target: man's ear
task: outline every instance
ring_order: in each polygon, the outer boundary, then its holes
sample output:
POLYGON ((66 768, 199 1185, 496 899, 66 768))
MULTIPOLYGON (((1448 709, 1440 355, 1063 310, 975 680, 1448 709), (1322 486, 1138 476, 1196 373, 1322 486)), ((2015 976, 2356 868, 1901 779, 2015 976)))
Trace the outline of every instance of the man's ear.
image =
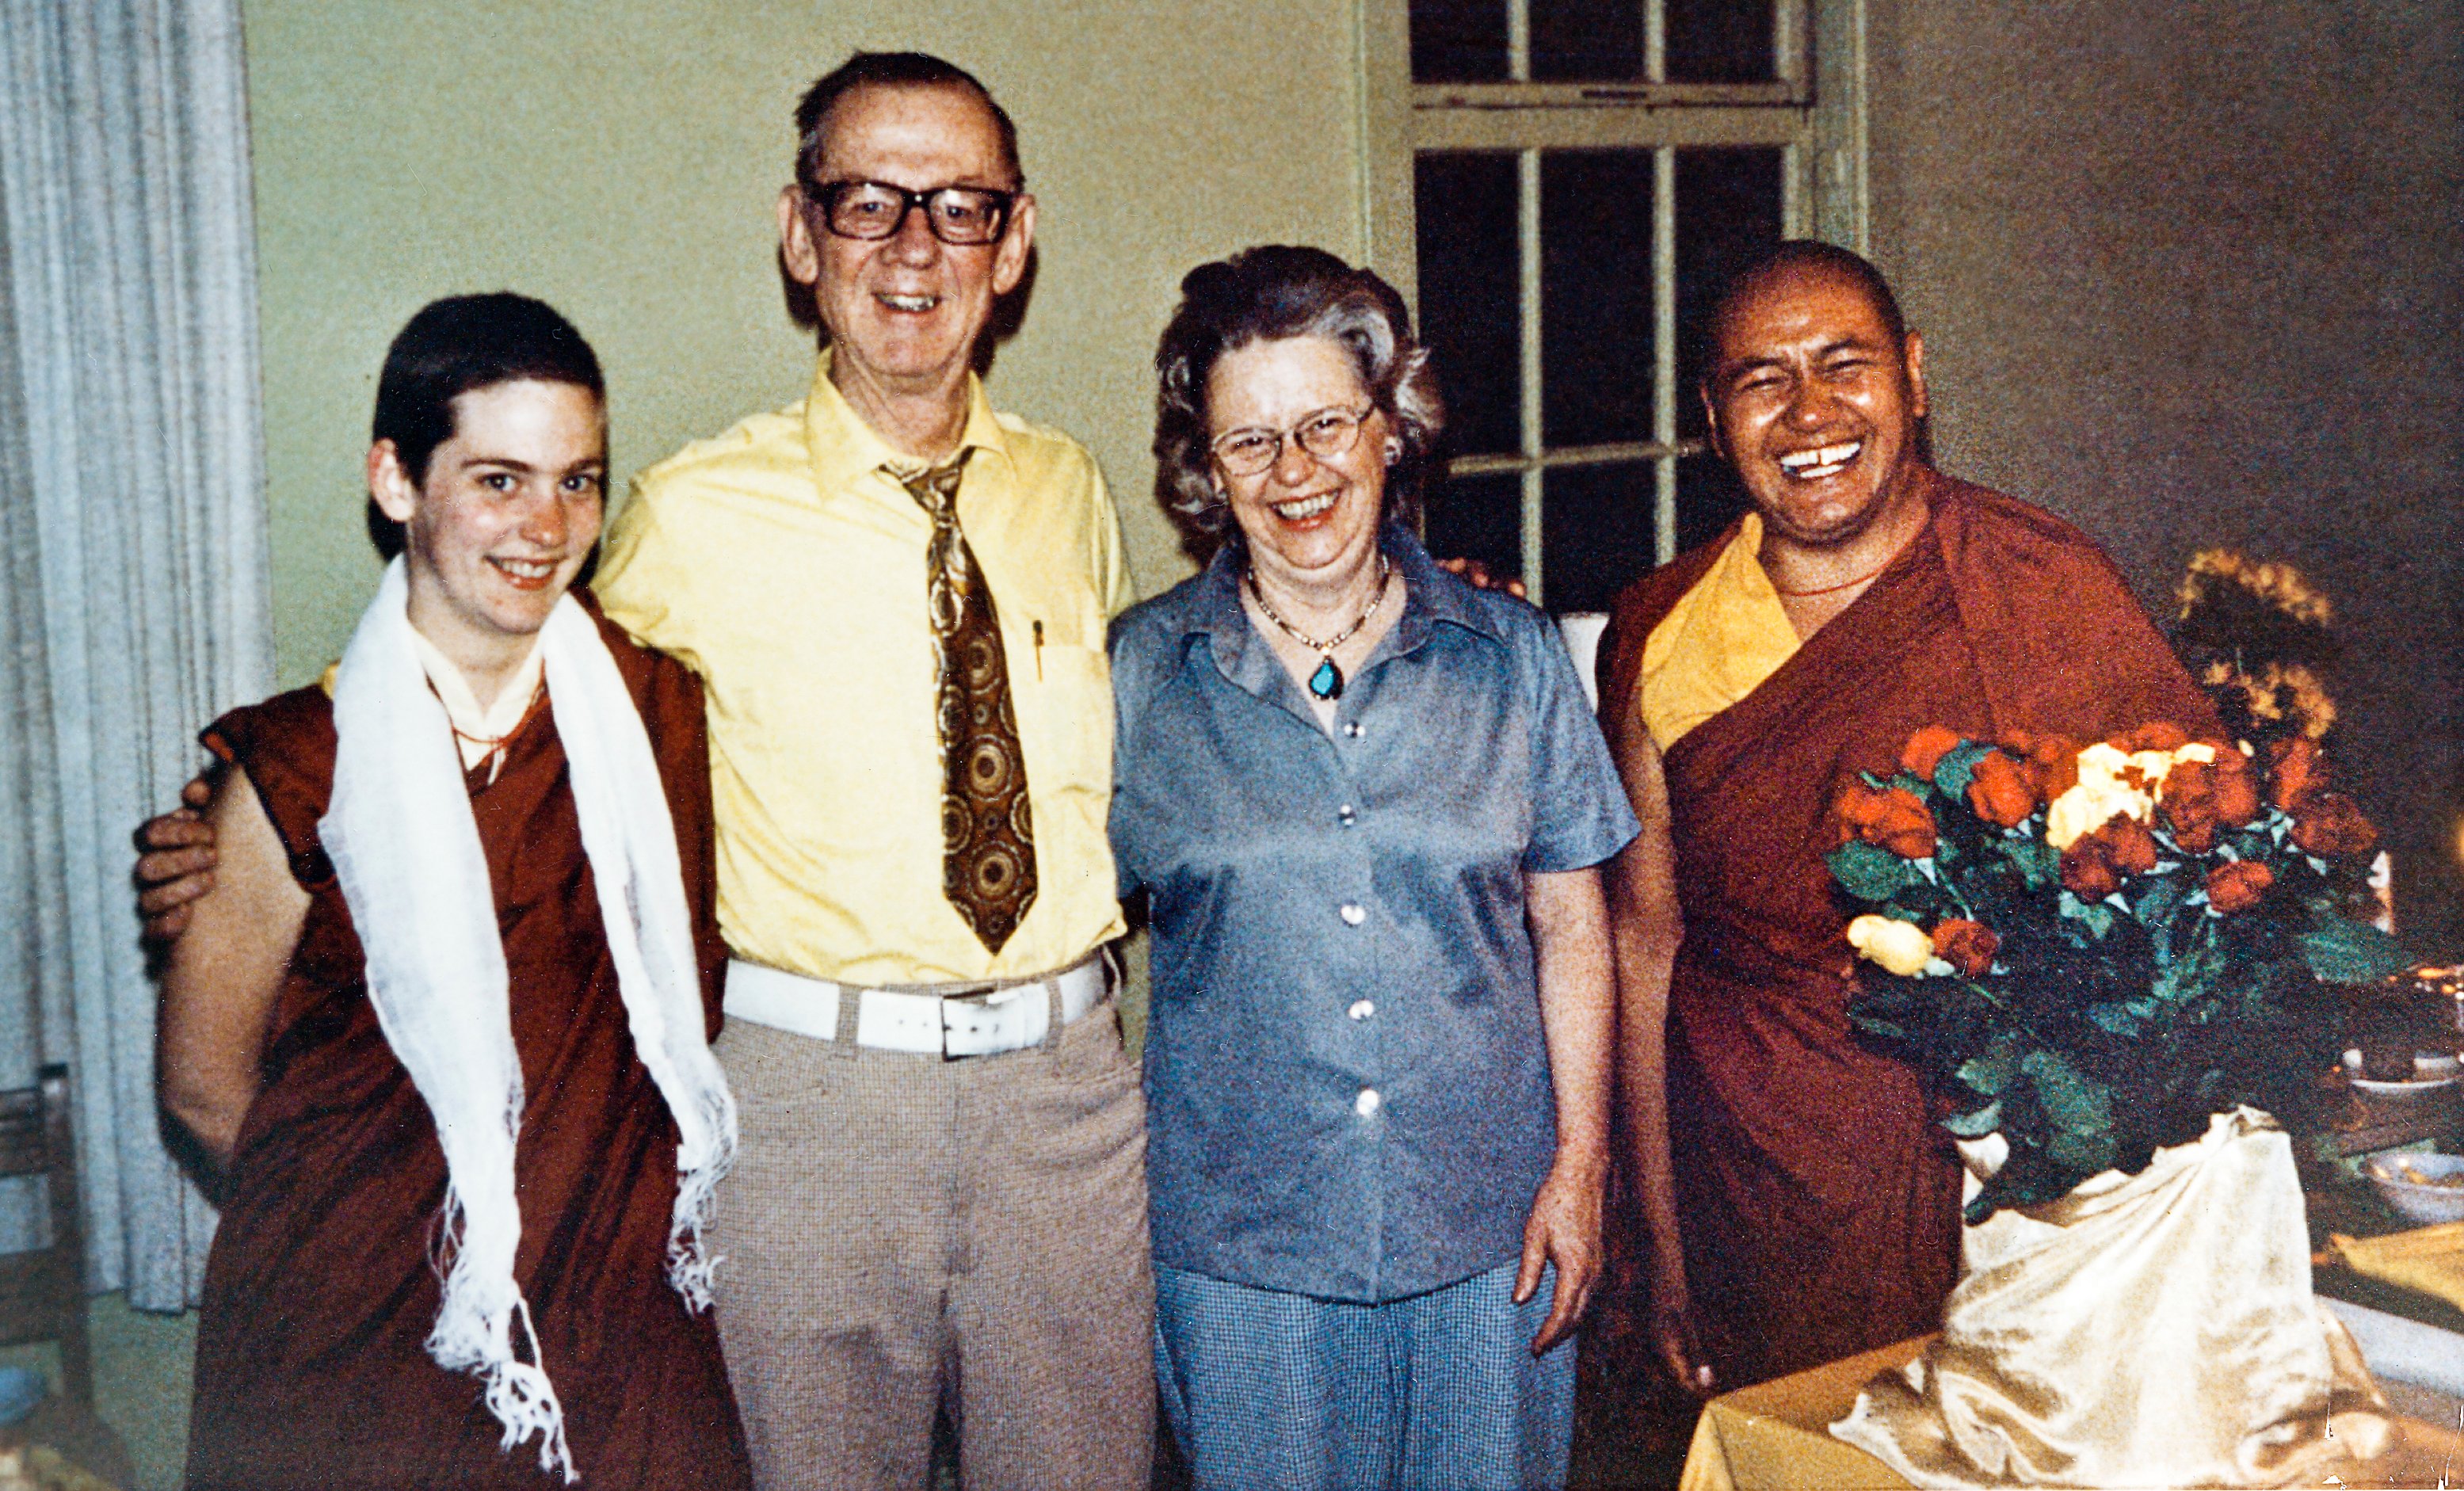
POLYGON ((1732 463, 1722 435, 1719 412, 1708 381, 1697 384, 1697 391, 1705 409, 1706 420, 1707 441, 1713 453, 1725 462, 1732 463))
POLYGON ((996 296, 1006 295, 1016 288, 1024 273, 1036 225, 1036 203, 1033 195, 1022 193, 1013 201, 1010 216, 997 252, 993 284, 996 296))
POLYGON ((1920 333, 1910 330, 1904 335, 1904 368, 1909 389, 1910 418, 1923 420, 1928 413, 1926 389, 1923 372, 1923 340, 1920 333))
POLYGON ((781 259, 790 276, 805 286, 817 286, 820 275, 819 254, 804 209, 806 199, 800 186, 791 184, 781 189, 777 208, 781 247, 781 259))
POLYGON ((369 449, 366 459, 367 485, 372 498, 386 517, 397 523, 407 525, 416 510, 419 494, 417 487, 403 465, 396 444, 388 439, 376 441, 369 449))

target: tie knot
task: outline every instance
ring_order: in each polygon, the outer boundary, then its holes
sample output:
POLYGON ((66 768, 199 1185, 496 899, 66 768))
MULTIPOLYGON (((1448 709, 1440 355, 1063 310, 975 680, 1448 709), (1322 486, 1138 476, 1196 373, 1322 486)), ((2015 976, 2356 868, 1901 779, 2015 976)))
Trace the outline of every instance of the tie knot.
POLYGON ((939 521, 951 517, 955 509, 955 499, 960 485, 962 471, 973 447, 962 449, 949 460, 938 465, 913 471, 885 468, 931 515, 939 521))

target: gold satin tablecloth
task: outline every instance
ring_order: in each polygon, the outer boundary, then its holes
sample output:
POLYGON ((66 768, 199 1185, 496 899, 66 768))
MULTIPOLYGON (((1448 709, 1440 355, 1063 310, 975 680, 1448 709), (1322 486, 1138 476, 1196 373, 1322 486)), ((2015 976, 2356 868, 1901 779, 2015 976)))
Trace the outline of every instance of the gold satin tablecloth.
MULTIPOLYGON (((1678 1491, 1905 1491, 1909 1483, 1871 1456, 1829 1436, 1828 1425, 1846 1414, 1868 1380, 1916 1358, 1932 1337, 1915 1339, 1721 1396, 1706 1406, 1697 1424, 1678 1491)), ((2340 1485, 2355 1488, 2437 1487, 2445 1471, 2449 1485, 2464 1484, 2464 1435, 2412 1419, 2397 1419, 2397 1443, 2359 1474, 2347 1470, 2340 1485)))

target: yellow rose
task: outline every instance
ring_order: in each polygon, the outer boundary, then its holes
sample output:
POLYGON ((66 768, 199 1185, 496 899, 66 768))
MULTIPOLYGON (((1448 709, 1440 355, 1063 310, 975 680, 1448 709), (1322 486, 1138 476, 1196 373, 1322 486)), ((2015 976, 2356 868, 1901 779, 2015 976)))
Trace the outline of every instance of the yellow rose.
POLYGON ((1931 936, 1924 930, 1904 921, 1876 914, 1863 914, 1851 921, 1846 930, 1847 939, 1859 954, 1893 974, 1911 976, 1925 974, 1935 956, 1931 936))
POLYGON ((2153 816, 2153 799, 2147 794, 2131 788, 2117 778, 2108 776, 2098 781, 2089 780, 2082 753, 2082 780, 2055 799, 2047 813, 2046 842, 2058 851, 2098 829, 2116 816, 2128 816, 2145 823, 2153 816))

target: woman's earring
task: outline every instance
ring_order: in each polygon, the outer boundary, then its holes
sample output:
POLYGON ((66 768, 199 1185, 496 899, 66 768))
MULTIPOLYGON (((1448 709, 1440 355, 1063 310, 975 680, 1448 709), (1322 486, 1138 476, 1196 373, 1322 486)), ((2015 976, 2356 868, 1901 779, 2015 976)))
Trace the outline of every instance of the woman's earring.
POLYGON ((1385 465, 1391 468, 1398 463, 1402 450, 1399 440, 1390 439, 1385 442, 1383 453, 1385 465))

